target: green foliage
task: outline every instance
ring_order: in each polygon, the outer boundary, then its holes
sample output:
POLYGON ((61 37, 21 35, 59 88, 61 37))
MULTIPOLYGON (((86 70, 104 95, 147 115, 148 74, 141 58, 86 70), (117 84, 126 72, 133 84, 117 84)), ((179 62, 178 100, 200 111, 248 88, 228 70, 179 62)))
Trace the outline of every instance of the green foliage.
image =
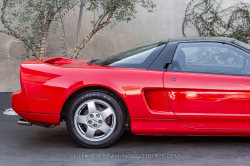
POLYGON ((4 24, 6 29, 10 32, 10 34, 20 41, 24 43, 24 47, 26 48, 27 52, 24 59, 30 58, 30 56, 34 56, 39 57, 39 52, 42 38, 49 27, 46 27, 46 21, 48 20, 52 22, 59 22, 59 17, 58 13, 61 12, 65 14, 77 4, 77 0, 2 0, 6 3, 6 7, 2 9, 4 17, 1 18, 4 24), (12 34, 15 33, 15 35, 12 34))
POLYGON ((217 36, 230 37, 248 43, 250 39, 250 4, 246 3, 240 2, 232 6, 225 9, 221 7, 222 0, 204 0, 199 3, 195 3, 195 0, 191 0, 186 9, 185 16, 182 27, 183 35, 186 36, 185 29, 191 24, 196 28, 200 36, 217 36))
MULTIPOLYGON (((22 42, 28 53, 23 57, 23 60, 29 58, 33 56, 38 57, 44 56, 44 53, 46 53, 46 41, 48 33, 52 21, 56 27, 55 32, 58 28, 59 23, 64 15, 70 10, 77 6, 81 5, 85 7, 87 11, 94 11, 99 10, 103 12, 99 17, 97 21, 92 23, 95 28, 92 33, 90 38, 89 36, 86 41, 82 42, 85 46, 89 39, 101 29, 107 25, 112 22, 113 27, 116 23, 116 22, 127 21, 127 22, 135 18, 136 12, 137 14, 136 5, 139 5, 151 12, 155 9, 156 5, 154 4, 152 0, 3 0, 3 6, 1 9, 1 20, 4 25, 5 30, 0 30, 2 32, 14 36, 18 41, 22 42), (102 20, 107 20, 103 23, 102 20)), ((63 55, 66 56, 66 52, 64 46, 66 45, 62 43, 62 47, 61 47, 63 55)), ((65 44, 65 39, 62 39, 61 42, 65 44)), ((77 51, 77 55, 83 47, 77 51)), ((64 34, 60 34, 62 38, 64 34)))
POLYGON ((129 21, 135 18, 135 14, 137 13, 136 6, 137 5, 139 5, 148 10, 148 12, 153 12, 156 6, 153 2, 152 0, 90 0, 88 1, 87 10, 91 11, 98 10, 102 10, 110 16, 112 17, 114 22, 129 21))
POLYGON ((128 22, 134 18, 135 18, 135 14, 137 13, 136 6, 137 5, 139 5, 144 8, 149 12, 153 12, 156 6, 153 2, 152 0, 87 0, 85 5, 86 5, 88 11, 102 10, 102 14, 99 16, 97 21, 92 21, 93 27, 93 28, 89 35, 75 47, 74 52, 71 56, 72 58, 76 58, 78 57, 80 52, 87 44, 92 38, 95 34, 97 34, 100 30, 106 26, 111 23, 111 27, 113 27, 117 22, 126 21, 128 22))

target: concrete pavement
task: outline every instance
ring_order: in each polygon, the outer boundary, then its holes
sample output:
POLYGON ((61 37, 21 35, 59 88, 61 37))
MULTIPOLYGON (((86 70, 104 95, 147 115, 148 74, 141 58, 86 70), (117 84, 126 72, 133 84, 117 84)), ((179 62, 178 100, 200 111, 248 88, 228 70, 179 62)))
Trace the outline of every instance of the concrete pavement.
MULTIPOLYGON (((1 110, 0 115, 0 165, 17 166, 23 165, 27 166, 42 165, 65 166, 69 165, 104 166, 122 166, 141 165, 145 166, 158 165, 190 165, 194 166, 207 165, 225 165, 229 166, 250 165, 250 137, 193 137, 141 136, 137 136, 128 131, 126 131, 118 142, 109 148, 103 149, 85 149, 72 140, 67 131, 65 123, 52 129, 48 129, 36 126, 27 127, 17 125, 18 116, 11 116, 3 115, 1 110)), ((10 102, 11 93, 0 93, 0 108, 5 109, 12 107, 10 102)))

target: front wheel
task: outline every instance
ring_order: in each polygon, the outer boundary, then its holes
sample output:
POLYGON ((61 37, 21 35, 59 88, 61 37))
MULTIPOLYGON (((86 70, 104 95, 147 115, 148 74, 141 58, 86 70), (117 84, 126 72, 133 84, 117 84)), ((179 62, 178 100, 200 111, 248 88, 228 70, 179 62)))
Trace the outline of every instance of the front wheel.
POLYGON ((103 92, 88 92, 79 96, 71 105, 67 113, 66 120, 67 128, 72 138, 77 142, 83 146, 89 148, 103 148, 108 146, 112 144, 118 140, 122 134, 124 130, 125 126, 125 116, 123 110, 119 104, 114 98, 107 94, 103 92))

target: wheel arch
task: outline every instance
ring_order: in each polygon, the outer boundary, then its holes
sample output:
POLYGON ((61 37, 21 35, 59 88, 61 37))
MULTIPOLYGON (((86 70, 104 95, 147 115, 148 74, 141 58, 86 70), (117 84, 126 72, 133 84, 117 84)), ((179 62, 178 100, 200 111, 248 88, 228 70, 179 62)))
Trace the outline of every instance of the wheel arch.
POLYGON ((65 119, 67 111, 69 107, 78 96, 84 93, 91 91, 100 91, 110 95, 116 100, 117 100, 120 105, 125 113, 126 123, 126 129, 130 129, 130 116, 127 105, 123 98, 115 91, 109 88, 101 86, 85 86, 87 87, 83 87, 79 89, 78 89, 72 93, 71 94, 66 100, 63 105, 60 116, 60 121, 62 121, 65 119))

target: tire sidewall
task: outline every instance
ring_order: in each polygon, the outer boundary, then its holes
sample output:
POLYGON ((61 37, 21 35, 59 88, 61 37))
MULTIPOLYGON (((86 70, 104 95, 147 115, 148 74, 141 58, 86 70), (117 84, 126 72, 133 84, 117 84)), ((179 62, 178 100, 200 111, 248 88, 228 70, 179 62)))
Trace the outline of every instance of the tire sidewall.
POLYGON ((102 148, 110 145, 117 141, 122 134, 124 130, 125 126, 125 116, 124 112, 119 104, 114 98, 107 94, 103 92, 94 91, 90 91, 83 94, 77 97, 70 106, 68 111, 67 113, 66 122, 67 128, 70 134, 76 142, 77 142, 83 146, 90 148, 102 148), (77 110, 80 105, 85 102, 92 99, 96 99, 105 101, 106 102, 111 106, 115 113, 116 117, 116 124, 115 128, 112 133, 108 137, 103 140, 99 141, 91 141, 84 138, 77 132, 76 127, 74 121, 74 117, 77 110))

